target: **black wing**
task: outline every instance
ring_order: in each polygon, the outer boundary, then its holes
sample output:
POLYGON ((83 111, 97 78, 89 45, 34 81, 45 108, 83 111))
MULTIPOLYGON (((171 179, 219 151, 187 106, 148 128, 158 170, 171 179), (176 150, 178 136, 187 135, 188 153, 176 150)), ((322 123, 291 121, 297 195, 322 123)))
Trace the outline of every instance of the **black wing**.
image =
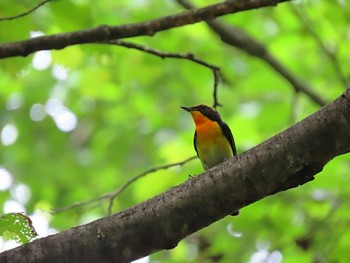
POLYGON ((229 142, 231 146, 233 153, 234 156, 237 155, 235 144, 234 138, 231 131, 229 127, 225 122, 221 122, 220 125, 222 129, 224 135, 229 142))
POLYGON ((197 134, 195 131, 194 138, 194 142, 193 140, 194 147, 198 157, 199 157, 196 145, 197 135, 197 134))

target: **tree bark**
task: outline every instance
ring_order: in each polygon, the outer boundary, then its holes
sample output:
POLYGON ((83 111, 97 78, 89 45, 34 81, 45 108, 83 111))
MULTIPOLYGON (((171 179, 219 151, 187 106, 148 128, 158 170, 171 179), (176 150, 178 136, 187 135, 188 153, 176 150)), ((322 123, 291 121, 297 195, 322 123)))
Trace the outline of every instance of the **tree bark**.
POLYGON ((313 179, 315 174, 321 171, 325 164, 336 156, 349 152, 350 148, 350 89, 349 89, 333 102, 296 124, 259 145, 195 177, 191 178, 184 183, 148 200, 114 215, 40 239, 0 254, 0 263, 25 262, 29 263, 58 262, 127 262, 150 254, 160 250, 174 248, 180 240, 202 228, 207 226, 229 214, 260 199, 278 192, 301 185, 313 179))

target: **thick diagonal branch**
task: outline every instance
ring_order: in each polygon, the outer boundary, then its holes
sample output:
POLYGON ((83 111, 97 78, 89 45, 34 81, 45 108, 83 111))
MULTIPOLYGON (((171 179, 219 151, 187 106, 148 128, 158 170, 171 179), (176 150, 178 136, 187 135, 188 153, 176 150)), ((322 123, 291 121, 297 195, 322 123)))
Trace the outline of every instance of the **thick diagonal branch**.
POLYGON ((134 259, 142 257, 163 249, 169 249, 175 247, 179 241, 194 232, 245 206, 265 197, 281 191, 301 185, 313 179, 315 175, 323 169, 324 165, 336 156, 349 152, 350 148, 350 88, 333 102, 286 130, 255 147, 205 172, 166 192, 119 213, 33 242, 0 254, 0 262, 5 263, 23 262, 24 257, 27 263, 60 262, 129 262, 134 259))
POLYGON ((84 30, 67 33, 63 33, 49 36, 42 36, 22 41, 0 44, 0 58, 19 56, 26 56, 34 52, 42 50, 61 49, 72 45, 120 39, 138 36, 152 36, 158 32, 182 26, 216 18, 223 15, 262 7, 276 5, 281 2, 290 1, 288 0, 231 0, 205 7, 182 12, 175 15, 167 16, 156 19, 138 23, 115 26, 108 26, 106 25, 84 30))

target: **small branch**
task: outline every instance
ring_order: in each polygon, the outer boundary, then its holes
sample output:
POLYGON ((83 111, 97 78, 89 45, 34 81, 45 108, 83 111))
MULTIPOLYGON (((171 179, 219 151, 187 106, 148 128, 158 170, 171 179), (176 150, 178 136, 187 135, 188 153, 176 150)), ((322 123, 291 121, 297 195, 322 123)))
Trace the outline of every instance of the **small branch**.
POLYGON ((101 43, 111 44, 125 47, 142 51, 159 57, 163 59, 166 58, 173 58, 189 60, 193 62, 208 68, 213 72, 214 80, 213 97, 214 101, 213 106, 215 108, 222 105, 218 101, 217 94, 218 90, 218 86, 220 82, 220 77, 223 77, 219 67, 197 58, 191 53, 186 53, 182 54, 178 53, 172 53, 160 51, 152 48, 137 44, 120 40, 110 40, 112 41, 103 42, 101 43))
POLYGON ((317 104, 322 107, 326 105, 327 103, 325 99, 315 92, 313 90, 311 87, 296 76, 291 72, 276 58, 270 53, 268 53, 261 59, 266 61, 272 68, 289 82, 296 92, 300 92, 307 96, 313 101, 317 104))
POLYGON ((140 36, 153 36, 158 32, 216 18, 223 15, 236 13, 241 11, 255 9, 268 6, 274 6, 278 4, 289 0, 237 0, 235 1, 226 1, 201 8, 188 11, 184 11, 177 14, 163 17, 143 22, 114 26, 103 25, 93 28, 73 32, 57 34, 49 36, 42 36, 20 41, 0 44, 0 58, 19 56, 26 56, 37 51, 54 49, 59 50, 71 45, 93 43, 126 38, 140 36))
POLYGON ((221 73, 219 69, 215 69, 217 70, 213 70, 214 78, 214 82, 213 97, 214 101, 213 106, 215 108, 218 106, 222 106, 218 101, 217 95, 218 85, 220 81, 220 77, 222 73, 221 73))
POLYGON ((161 170, 169 169, 169 168, 177 166, 182 166, 191 161, 197 158, 197 156, 193 156, 183 161, 175 163, 168 164, 161 166, 151 168, 136 176, 129 179, 125 184, 115 191, 109 194, 109 203, 108 212, 109 216, 112 212, 113 204, 114 199, 119 195, 130 185, 134 182, 143 177, 151 173, 161 170))
POLYGON ((104 201, 108 199, 109 200, 108 213, 109 214, 111 214, 114 199, 124 191, 128 187, 134 182, 143 177, 149 174, 160 170, 164 170, 173 167, 178 166, 182 166, 196 158, 196 156, 194 156, 179 162, 164 165, 151 168, 131 178, 123 185, 119 188, 113 192, 96 197, 86 201, 78 202, 75 203, 64 207, 56 208, 52 209, 50 212, 54 214, 81 207, 93 204, 93 203, 100 202, 104 201))
POLYGON ((340 83, 345 87, 349 86, 349 82, 341 68, 339 60, 338 60, 336 52, 333 51, 329 49, 323 41, 321 37, 316 31, 312 25, 312 22, 305 12, 302 14, 300 10, 296 7, 292 5, 291 4, 292 10, 295 15, 299 20, 303 27, 308 31, 310 35, 315 41, 320 48, 328 58, 333 67, 335 73, 340 83))
MULTIPOLYGON (((222 41, 228 44, 244 51, 250 55, 258 58, 264 61, 268 64, 278 73, 288 81, 292 86, 296 92, 302 92, 320 106, 324 106, 327 102, 312 90, 312 88, 307 85, 293 74, 277 59, 270 53, 266 46, 256 40, 247 33, 239 28, 235 27, 231 25, 224 24, 217 20, 208 20, 206 22, 211 29, 220 37, 222 41)), ((185 0, 177 0, 178 3, 187 9, 192 10, 194 7, 189 1, 185 0)))
POLYGON ((37 9, 42 6, 48 2, 53 1, 51 0, 43 0, 43 1, 38 3, 37 5, 25 12, 14 16, 0 18, 0 21, 11 20, 17 19, 25 16, 33 12, 37 9))
POLYGON ((104 201, 104 200, 109 198, 110 194, 105 194, 85 201, 77 202, 67 206, 56 208, 52 208, 50 211, 50 213, 55 214, 67 211, 73 209, 85 206, 94 204, 95 203, 104 201))

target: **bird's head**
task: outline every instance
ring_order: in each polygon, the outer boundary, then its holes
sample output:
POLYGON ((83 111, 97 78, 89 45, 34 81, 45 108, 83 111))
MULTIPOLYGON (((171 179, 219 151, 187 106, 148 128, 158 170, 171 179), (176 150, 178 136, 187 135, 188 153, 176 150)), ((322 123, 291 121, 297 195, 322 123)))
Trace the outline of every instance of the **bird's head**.
POLYGON ((181 108, 187 111, 191 114, 196 125, 197 125, 208 120, 208 119, 212 121, 217 121, 215 122, 221 121, 221 118, 218 112, 213 108, 209 106, 203 104, 199 104, 191 107, 187 107, 183 106, 181 108))

